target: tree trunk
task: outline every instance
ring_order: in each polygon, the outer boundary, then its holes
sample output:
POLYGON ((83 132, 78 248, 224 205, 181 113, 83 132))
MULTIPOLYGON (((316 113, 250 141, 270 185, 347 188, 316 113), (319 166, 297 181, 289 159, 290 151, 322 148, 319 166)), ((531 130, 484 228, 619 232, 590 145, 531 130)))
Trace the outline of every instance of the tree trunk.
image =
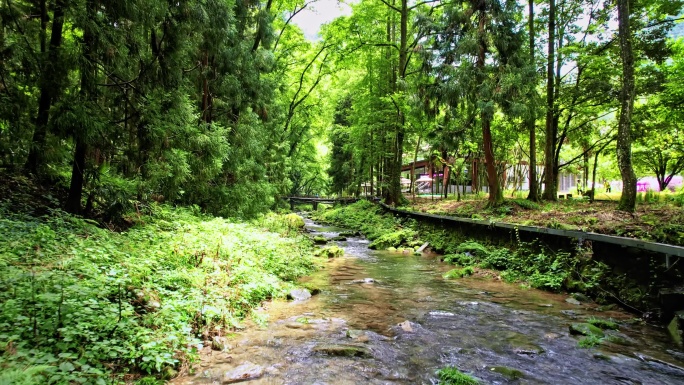
POLYGON ((548 25, 549 33, 547 67, 547 86, 546 95, 547 99, 546 108, 546 128, 545 151, 545 187, 543 195, 543 199, 553 201, 557 200, 557 179, 555 167, 555 157, 556 139, 557 133, 555 128, 554 119, 555 114, 554 73, 555 41, 555 12, 556 14, 555 0, 549 0, 549 18, 548 25))
POLYGON ((596 184, 596 174, 598 158, 600 154, 600 150, 598 150, 594 155, 594 161, 592 173, 592 192, 590 196, 590 202, 594 202, 597 191, 596 184))
MULTIPOLYGON (((529 183, 529 194, 527 199, 535 202, 539 200, 539 188, 537 178, 537 173, 536 166, 537 162, 536 155, 536 105, 534 97, 536 93, 533 91, 531 96, 529 105, 530 111, 527 124, 529 132, 530 149, 528 173, 529 183)), ((535 59, 535 38, 534 15, 534 0, 529 0, 529 18, 528 22, 529 36, 530 63, 533 67, 536 66, 535 59)))
MULTIPOLYGON (((94 64, 96 60, 96 38, 93 25, 95 16, 96 5, 94 0, 86 0, 86 13, 88 17, 83 29, 83 56, 81 68, 81 87, 80 91, 81 103, 86 105, 94 102, 96 99, 97 88, 94 64)), ((81 123, 74 130, 74 136, 75 146, 70 187, 65 207, 66 211, 76 214, 81 213, 81 202, 84 184, 84 179, 86 163, 86 156, 88 149, 87 139, 86 141, 88 127, 81 123)))
MULTIPOLYGON (((491 131, 491 119, 486 113, 482 112, 480 116, 482 125, 483 141, 489 193, 489 199, 488 206, 495 207, 503 203, 503 195, 499 185, 499 181, 497 176, 493 146, 491 131)), ((483 5, 478 11, 478 47, 477 68, 480 78, 484 76, 484 71, 487 48, 487 37, 485 36, 486 14, 486 10, 483 5)))
POLYGON ((409 189, 412 193, 414 200, 415 198, 415 188, 416 190, 415 181, 415 167, 417 160, 418 152, 420 147, 420 143, 422 138, 422 134, 419 134, 417 141, 413 159, 413 161, 411 169, 411 178, 410 189, 409 189))
MULTIPOLYGON (((387 204, 396 205, 401 203, 402 198, 400 178, 401 180, 401 171, 403 160, 403 148, 405 133, 405 117, 403 111, 398 108, 398 123, 396 127, 395 145, 394 150, 393 163, 390 168, 390 176, 388 194, 386 201, 387 204)), ((408 0, 401 0, 400 17, 400 37, 398 71, 398 77, 404 82, 408 56, 408 0)), ((397 92, 397 82, 393 81, 392 92, 397 92)))
POLYGON ((618 208, 623 211, 634 212, 636 204, 636 177, 632 166, 631 145, 631 119, 633 110, 635 82, 634 77, 634 61, 631 42, 631 33, 629 21, 630 13, 629 0, 618 0, 619 41, 620 41, 622 63, 623 65, 622 88, 620 96, 620 116, 618 125, 617 144, 617 159, 623 183, 623 188, 618 208))
POLYGON ((49 47, 48 60, 42 63, 41 74, 39 102, 35 128, 30 149, 25 167, 28 172, 36 174, 38 170, 44 162, 44 150, 49 118, 49 110, 56 94, 57 82, 57 66, 59 66, 59 50, 62 43, 65 7, 65 0, 56 0, 54 4, 53 17, 49 47))

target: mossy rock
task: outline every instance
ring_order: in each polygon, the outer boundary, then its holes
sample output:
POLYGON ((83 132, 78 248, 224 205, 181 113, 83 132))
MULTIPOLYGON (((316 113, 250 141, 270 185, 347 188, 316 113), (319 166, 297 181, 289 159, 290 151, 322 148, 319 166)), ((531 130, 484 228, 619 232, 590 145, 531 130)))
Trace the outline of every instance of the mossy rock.
POLYGON ((332 241, 347 241, 347 237, 339 235, 329 239, 332 241))
POLYGON ((329 247, 324 247, 317 250, 314 253, 315 256, 320 257, 334 258, 343 256, 345 251, 341 248, 337 246, 327 246, 329 247))
POLYGON ((321 245, 326 244, 328 243, 328 239, 326 237, 322 236, 315 236, 313 239, 313 243, 321 245))
POLYGON ((615 322, 611 320, 608 320, 596 318, 591 318, 587 320, 587 324, 588 323, 599 328, 603 330, 619 330, 619 325, 615 322))
POLYGON ((680 346, 684 345, 683 341, 684 321, 684 311, 680 311, 675 314, 672 320, 668 325, 668 331, 671 337, 676 344, 680 346))
POLYGON ((496 366, 489 369, 492 371, 498 373, 502 375, 509 380, 515 380, 524 377, 524 373, 521 371, 516 369, 503 366, 496 366))
POLYGON ((443 278, 447 279, 462 278, 466 276, 469 276, 473 274, 473 268, 469 266, 461 269, 453 269, 449 271, 443 275, 443 278))
POLYGON ((287 215, 286 214, 285 219, 289 227, 292 228, 300 229, 304 227, 305 226, 305 222, 303 218, 296 214, 292 213, 287 215))
POLYGON ((569 327, 570 334, 574 335, 593 336, 591 335, 603 338, 606 334, 598 327, 588 323, 572 323, 569 327))

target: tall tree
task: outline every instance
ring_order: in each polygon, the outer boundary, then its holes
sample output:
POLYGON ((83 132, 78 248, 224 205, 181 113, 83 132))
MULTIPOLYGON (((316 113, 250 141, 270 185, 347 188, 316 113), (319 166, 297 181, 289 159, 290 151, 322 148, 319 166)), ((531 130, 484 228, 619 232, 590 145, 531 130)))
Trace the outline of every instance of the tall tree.
POLYGON ((543 195, 544 199, 549 200, 557 200, 557 176, 555 171, 556 165, 554 161, 555 157, 557 134, 556 125, 554 124, 555 112, 555 75, 554 70, 556 37, 555 39, 556 27, 555 19, 556 13, 556 9, 555 0, 549 0, 548 21, 548 45, 546 87, 546 108, 545 153, 545 168, 544 175, 545 187, 543 195))
POLYGON ((631 127, 634 99, 635 82, 634 73, 634 61, 632 49, 632 36, 630 26, 630 0, 617 0, 619 33, 620 48, 622 63, 622 73, 620 99, 620 113, 619 117, 616 149, 619 169, 622 177, 623 187, 618 209, 623 211, 634 212, 636 204, 636 176, 632 167, 631 136, 631 127))
MULTIPOLYGON (((529 133, 529 171, 528 175, 529 181, 529 193, 527 199, 535 202, 539 200, 539 189, 537 177, 536 139, 536 100, 535 87, 531 87, 532 92, 529 99, 529 108, 527 122, 529 133)), ((528 6, 529 10, 528 17, 529 49, 529 55, 530 65, 533 69, 536 65, 535 56, 535 23, 534 0, 528 0, 528 6)), ((533 80, 536 82, 536 76, 533 80)), ((536 70, 532 73, 536 74, 536 70)))
POLYGON ((529 63, 522 50, 524 44, 522 31, 516 21, 520 16, 520 9, 514 1, 489 0, 485 1, 474 0, 446 5, 442 18, 437 25, 435 47, 439 56, 433 64, 443 94, 453 107, 463 103, 472 105, 476 111, 482 135, 482 146, 485 158, 489 191, 489 205, 496 206, 503 202, 503 193, 499 175, 499 168, 495 154, 492 124, 498 106, 512 117, 521 109, 515 99, 520 99, 523 74, 529 63))

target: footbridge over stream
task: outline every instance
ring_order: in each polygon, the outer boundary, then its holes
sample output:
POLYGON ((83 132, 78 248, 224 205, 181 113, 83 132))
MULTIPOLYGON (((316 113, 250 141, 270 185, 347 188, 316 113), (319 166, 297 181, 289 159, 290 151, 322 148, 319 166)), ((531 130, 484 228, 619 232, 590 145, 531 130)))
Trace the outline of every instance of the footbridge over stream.
POLYGON ((312 197, 300 197, 294 196, 292 197, 285 197, 284 199, 289 201, 291 209, 293 211, 296 204, 312 204, 314 211, 318 209, 318 203, 331 204, 349 204, 357 202, 359 198, 350 197, 334 198, 312 197))

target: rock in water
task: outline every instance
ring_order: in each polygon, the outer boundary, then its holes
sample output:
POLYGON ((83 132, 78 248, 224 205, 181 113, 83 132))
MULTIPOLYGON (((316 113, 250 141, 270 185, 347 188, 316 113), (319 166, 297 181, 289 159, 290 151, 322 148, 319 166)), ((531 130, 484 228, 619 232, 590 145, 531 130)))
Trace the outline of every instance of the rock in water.
POLYGON ((213 350, 223 351, 228 350, 229 347, 227 343, 227 339, 225 337, 215 336, 212 339, 211 346, 213 350))
POLYGON ((577 299, 570 297, 566 299, 565 302, 575 305, 581 305, 580 301, 577 300, 577 299))
POLYGON ((264 370, 261 366, 254 364, 250 362, 245 362, 233 370, 224 372, 222 384, 230 384, 259 378, 264 375, 264 370))
POLYGON ((581 293, 573 293, 572 292, 571 297, 581 302, 590 302, 591 300, 590 298, 585 295, 581 293))
POLYGON ((411 333, 414 331, 410 321, 407 320, 399 324, 403 331, 410 333, 411 333))
POLYGON ((311 298, 311 294, 307 289, 300 288, 291 290, 288 296, 288 298, 296 301, 304 301, 310 298, 311 298))

